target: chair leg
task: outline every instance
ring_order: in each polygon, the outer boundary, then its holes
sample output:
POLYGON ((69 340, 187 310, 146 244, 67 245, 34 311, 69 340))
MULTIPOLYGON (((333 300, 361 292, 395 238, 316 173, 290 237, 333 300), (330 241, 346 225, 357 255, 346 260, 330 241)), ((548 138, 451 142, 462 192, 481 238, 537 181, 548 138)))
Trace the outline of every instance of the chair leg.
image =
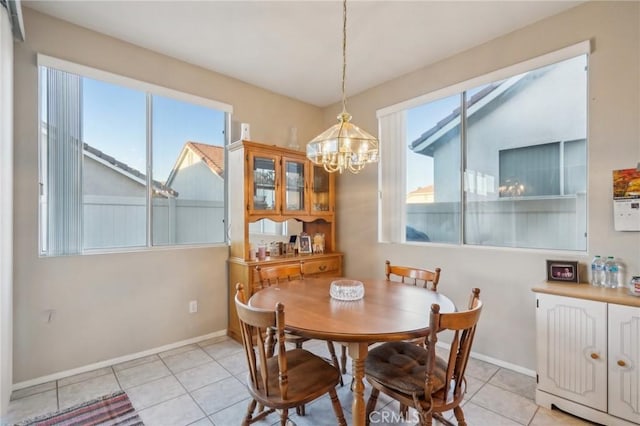
POLYGON ((286 426, 286 425, 288 418, 288 409, 284 408, 286 409, 282 409, 280 415, 280 425, 282 426, 286 426))
MULTIPOLYGON (((336 354, 334 345, 332 341, 327 341, 327 345, 331 358, 332 362, 334 366, 339 372, 341 371, 339 362, 338 361, 336 354)), ((342 374, 340 374, 340 386, 344 385, 342 374)))
POLYGON ((461 407, 457 406, 458 407, 454 407, 454 414, 458 423, 458 426, 467 426, 467 424, 465 420, 463 411, 461 407))
POLYGON ((296 407, 296 414, 300 416, 305 416, 306 414, 306 409, 304 404, 296 407))
POLYGON ((332 388, 329 392, 333 409, 337 419, 340 426, 348 426, 344 417, 344 413, 336 392, 335 388, 332 388))
POLYGON ((366 410, 365 425, 368 426, 370 423, 370 416, 371 414, 374 410, 377 403, 377 401, 380 391, 376 388, 372 388, 371 393, 369 399, 367 403, 366 410))
POLYGON ((243 426, 246 426, 250 424, 252 419, 255 408, 256 408, 257 402, 255 399, 252 399, 248 406, 245 418, 242 423, 243 426))
POLYGON ((347 353, 346 346, 344 345, 340 345, 342 346, 341 353, 341 372, 342 374, 346 374, 347 357, 347 353))
POLYGON ((401 403, 400 404, 399 409, 399 413, 402 419, 405 420, 407 419, 408 413, 408 405, 401 403))

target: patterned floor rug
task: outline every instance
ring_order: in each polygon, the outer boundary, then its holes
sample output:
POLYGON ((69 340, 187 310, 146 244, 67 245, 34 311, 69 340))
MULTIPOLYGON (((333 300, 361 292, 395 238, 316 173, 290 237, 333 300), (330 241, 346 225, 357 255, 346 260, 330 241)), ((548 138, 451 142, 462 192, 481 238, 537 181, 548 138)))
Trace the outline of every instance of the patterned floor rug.
POLYGON ((110 426, 143 426, 143 423, 133 407, 126 393, 121 391, 87 402, 73 406, 64 410, 40 416, 20 422, 15 426, 89 426, 93 425, 110 426))

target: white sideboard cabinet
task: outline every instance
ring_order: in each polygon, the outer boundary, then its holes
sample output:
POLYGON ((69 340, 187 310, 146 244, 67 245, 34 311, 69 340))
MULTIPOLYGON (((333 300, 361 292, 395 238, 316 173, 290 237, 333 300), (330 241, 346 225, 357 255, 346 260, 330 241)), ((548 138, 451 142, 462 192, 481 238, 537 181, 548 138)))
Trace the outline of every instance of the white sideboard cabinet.
POLYGON ((639 425, 640 419, 640 298, 627 295, 624 289, 607 289, 595 288, 585 284, 560 284, 546 283, 533 289, 536 294, 537 378, 536 403, 548 408, 555 407, 583 418, 605 425, 639 425))

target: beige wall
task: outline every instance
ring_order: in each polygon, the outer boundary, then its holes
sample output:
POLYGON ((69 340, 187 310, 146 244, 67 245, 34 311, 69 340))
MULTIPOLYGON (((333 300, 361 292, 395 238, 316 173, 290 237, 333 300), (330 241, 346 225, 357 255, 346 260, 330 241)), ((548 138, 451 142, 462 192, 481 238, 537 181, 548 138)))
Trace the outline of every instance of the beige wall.
MULTIPOLYGON (((545 259, 573 259, 587 265, 594 254, 615 255, 626 263, 628 276, 640 273, 640 232, 615 232, 613 228, 611 170, 636 167, 640 154, 640 2, 590 2, 561 14, 389 82, 349 99, 348 108, 356 124, 370 131, 377 130, 375 110, 587 39, 593 40, 593 53, 590 58, 589 105, 589 203, 588 253, 583 255, 559 252, 447 246, 421 246, 377 244, 377 168, 371 167, 358 175, 343 175, 338 180, 338 237, 340 249, 345 252, 346 275, 355 276, 383 276, 383 261, 443 268, 440 289, 461 304, 465 303, 471 287, 480 287, 486 304, 473 351, 531 370, 535 370, 535 298, 530 288, 545 279, 545 259)), ((325 110, 325 124, 333 123, 338 108, 325 110)))
POLYGON ((253 140, 285 145, 290 126, 297 126, 300 140, 308 140, 323 129, 321 111, 314 107, 81 28, 25 8, 24 13, 27 42, 15 45, 15 110, 14 299, 14 383, 20 382, 165 345, 225 329, 227 320, 226 262, 228 247, 153 250, 144 252, 47 258, 38 258, 37 230, 38 200, 37 145, 37 52, 230 104, 234 107, 234 121, 250 123, 253 140), (199 300, 199 312, 193 316, 187 313, 188 300, 199 300), (48 309, 57 310, 51 323, 46 322, 48 309))

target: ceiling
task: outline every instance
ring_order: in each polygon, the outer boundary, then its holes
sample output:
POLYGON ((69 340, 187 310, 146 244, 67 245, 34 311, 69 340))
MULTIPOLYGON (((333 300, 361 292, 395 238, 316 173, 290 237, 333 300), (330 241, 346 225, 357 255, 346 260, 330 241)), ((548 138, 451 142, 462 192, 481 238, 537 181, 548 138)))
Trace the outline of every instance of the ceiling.
MULTIPOLYGON (((342 33, 342 3, 331 0, 315 1, 81 1, 22 1, 24 6, 146 48, 320 107, 339 101, 341 97, 342 33)), ((352 95, 575 6, 584 1, 397 1, 368 1, 350 0, 348 8, 346 93, 352 95)))

